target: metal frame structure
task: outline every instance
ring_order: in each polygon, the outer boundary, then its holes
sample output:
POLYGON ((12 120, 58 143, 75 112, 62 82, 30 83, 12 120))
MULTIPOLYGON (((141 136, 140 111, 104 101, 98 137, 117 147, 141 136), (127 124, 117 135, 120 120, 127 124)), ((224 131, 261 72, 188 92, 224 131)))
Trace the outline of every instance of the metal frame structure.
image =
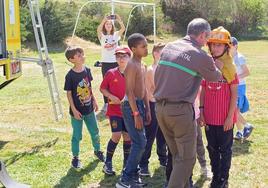
POLYGON ((148 6, 152 6, 153 8, 153 28, 154 42, 156 42, 156 5, 153 3, 143 3, 127 1, 113 0, 89 0, 89 1, 83 4, 79 10, 78 14, 77 15, 75 26, 72 35, 72 40, 74 36, 76 31, 80 16, 81 13, 84 7, 90 3, 110 3, 111 5, 111 14, 114 14, 115 12, 115 4, 121 4, 134 5, 134 6, 131 10, 129 14, 127 24, 125 33, 123 41, 125 40, 126 35, 130 19, 132 13, 134 9, 141 6, 142 7, 148 6))

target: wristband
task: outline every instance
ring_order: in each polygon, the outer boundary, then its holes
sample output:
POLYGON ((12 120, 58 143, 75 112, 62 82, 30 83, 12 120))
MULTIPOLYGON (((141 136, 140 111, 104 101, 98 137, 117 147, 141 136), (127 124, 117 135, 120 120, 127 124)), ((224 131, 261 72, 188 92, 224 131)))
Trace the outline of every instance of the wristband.
POLYGON ((133 116, 138 116, 139 115, 139 111, 134 111, 133 114, 133 116))

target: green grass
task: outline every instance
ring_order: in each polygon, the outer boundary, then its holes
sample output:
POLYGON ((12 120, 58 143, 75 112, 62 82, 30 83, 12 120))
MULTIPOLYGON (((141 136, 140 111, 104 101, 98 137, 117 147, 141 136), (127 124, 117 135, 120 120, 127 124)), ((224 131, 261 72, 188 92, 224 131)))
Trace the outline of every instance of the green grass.
MULTIPOLYGON (((76 171, 70 168, 70 164, 71 154, 70 149, 71 129, 68 112, 68 105, 63 87, 65 74, 71 68, 66 63, 63 53, 52 53, 51 56, 54 62, 64 111, 64 118, 58 122, 54 122, 51 102, 46 79, 42 75, 41 68, 33 63, 23 63, 23 76, 18 79, 5 88, 0 91, 0 106, 1 110, 0 119, 0 158, 4 161, 11 176, 18 181, 29 184, 35 187, 114 187, 122 166, 122 144, 119 144, 114 157, 114 166, 117 173, 117 177, 107 177, 101 172, 102 168, 102 163, 98 163, 93 155, 91 143, 86 129, 83 130, 83 139, 81 143, 81 157, 84 168, 80 171, 76 171)), ((231 170, 230 181, 231 187, 237 188, 268 187, 268 174, 266 170, 268 167, 267 158, 268 160, 268 127, 268 97, 267 93, 268 89, 268 55, 267 51, 268 47, 268 41, 240 42, 240 51, 246 56, 251 75, 247 78, 248 90, 248 95, 251 105, 251 110, 246 115, 246 119, 255 126, 253 134, 248 141, 241 143, 234 143, 234 151, 231 170)), ((90 68, 91 66, 94 79, 93 83, 94 91, 101 108, 102 105, 102 97, 98 89, 102 78, 100 69, 92 66, 99 57, 100 52, 97 50, 86 50, 87 64, 90 68)), ((162 187, 165 177, 163 169, 159 166, 154 146, 150 163, 150 169, 154 176, 145 180, 149 182, 149 187, 156 188, 162 187)), ((99 122, 102 149, 106 150, 106 144, 110 136, 110 128, 106 119, 101 119, 99 122)), ((199 165, 197 164, 194 171, 194 180, 199 187, 207 187, 210 183, 199 177, 199 165)), ((149 65, 152 61, 152 57, 145 58, 145 63, 149 65)), ((25 55, 34 55, 31 51, 25 55)))

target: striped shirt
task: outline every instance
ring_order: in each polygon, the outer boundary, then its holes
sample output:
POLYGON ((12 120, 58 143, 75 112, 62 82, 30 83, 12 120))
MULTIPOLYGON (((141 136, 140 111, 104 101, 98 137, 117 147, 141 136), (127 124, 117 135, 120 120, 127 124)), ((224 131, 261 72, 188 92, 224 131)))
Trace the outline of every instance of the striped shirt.
MULTIPOLYGON (((205 92, 204 97, 204 116, 206 124, 211 125, 220 126, 224 125, 224 123, 228 115, 228 113, 230 105, 231 93, 230 89, 230 85, 236 84, 240 84, 237 76, 236 74, 236 78, 229 85, 226 80, 222 78, 220 81, 216 82, 211 82, 204 80, 203 79, 201 85, 205 92)), ((237 115, 235 111, 233 118, 233 123, 235 123, 237 119, 237 115)))

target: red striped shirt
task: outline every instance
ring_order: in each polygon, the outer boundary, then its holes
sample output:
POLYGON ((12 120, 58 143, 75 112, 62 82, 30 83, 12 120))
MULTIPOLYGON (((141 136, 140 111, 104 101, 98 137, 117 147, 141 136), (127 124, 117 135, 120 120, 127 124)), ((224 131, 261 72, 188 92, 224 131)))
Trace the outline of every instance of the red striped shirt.
MULTIPOLYGON (((236 84, 240 83, 239 82, 237 75, 236 74, 236 78, 229 85, 227 82, 224 78, 217 82, 211 82, 203 80, 202 81, 201 85, 205 92, 204 99, 204 116, 206 124, 218 126, 220 126, 224 125, 224 123, 227 117, 230 105, 231 93, 230 89, 230 85, 236 84)), ((235 123, 237 119, 237 115, 236 110, 233 117, 233 123, 235 123)))

